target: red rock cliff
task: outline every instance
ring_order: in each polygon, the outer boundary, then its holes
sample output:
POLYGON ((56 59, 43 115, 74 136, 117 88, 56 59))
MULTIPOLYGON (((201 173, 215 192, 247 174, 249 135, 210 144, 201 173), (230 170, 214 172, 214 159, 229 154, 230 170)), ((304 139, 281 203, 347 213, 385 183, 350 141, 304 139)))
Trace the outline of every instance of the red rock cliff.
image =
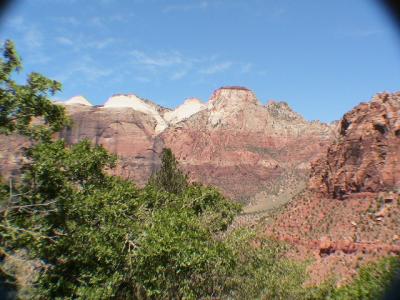
POLYGON ((339 125, 339 134, 337 140, 329 147, 325 156, 313 164, 310 182, 310 188, 316 191, 320 191, 335 198, 341 198, 352 193, 363 192, 374 192, 400 190, 400 93, 382 93, 375 96, 370 103, 362 103, 344 116, 339 125))
POLYGON ((265 106, 261 105, 253 92, 245 88, 231 87, 224 87, 215 91, 208 103, 208 108, 177 124, 166 129, 160 136, 166 146, 172 149, 186 171, 190 172, 192 178, 201 182, 218 186, 227 194, 236 198, 248 199, 263 191, 272 180, 282 175, 288 170, 296 169, 302 172, 308 172, 309 163, 330 141, 332 135, 331 126, 317 122, 308 122, 299 115, 293 112, 285 102, 275 103, 265 106))

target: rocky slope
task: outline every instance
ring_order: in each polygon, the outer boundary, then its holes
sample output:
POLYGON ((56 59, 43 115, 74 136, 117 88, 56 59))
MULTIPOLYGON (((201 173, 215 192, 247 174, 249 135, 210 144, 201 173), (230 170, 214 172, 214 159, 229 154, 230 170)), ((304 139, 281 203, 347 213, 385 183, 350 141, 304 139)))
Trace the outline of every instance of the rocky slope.
POLYGON ((281 213, 273 219, 266 229, 267 234, 295 245, 301 256, 306 257, 313 253, 315 260, 311 267, 314 280, 319 281, 326 278, 329 274, 335 274, 345 281, 363 261, 375 259, 383 255, 400 253, 400 224, 398 216, 400 212, 400 138, 399 134, 400 118, 400 93, 382 93, 373 98, 370 103, 362 103, 344 116, 340 123, 337 139, 330 145, 323 157, 313 163, 308 189, 285 207, 281 213))
POLYGON ((103 106, 94 106, 82 96, 74 97, 65 103, 67 110, 73 121, 73 127, 64 131, 58 136, 70 143, 74 143, 85 138, 103 146, 120 157, 117 173, 143 184, 159 164, 158 155, 163 147, 170 147, 192 179, 203 183, 217 186, 227 195, 247 202, 251 199, 256 199, 257 205, 262 207, 267 201, 264 195, 273 182, 283 182, 287 172, 297 175, 289 180, 297 189, 297 184, 302 184, 310 166, 310 161, 327 146, 333 135, 331 126, 317 122, 308 122, 295 112, 284 102, 271 102, 266 105, 262 105, 251 90, 241 87, 224 87, 215 91, 207 104, 192 98, 174 110, 167 109, 133 95, 115 95, 109 98, 103 106))

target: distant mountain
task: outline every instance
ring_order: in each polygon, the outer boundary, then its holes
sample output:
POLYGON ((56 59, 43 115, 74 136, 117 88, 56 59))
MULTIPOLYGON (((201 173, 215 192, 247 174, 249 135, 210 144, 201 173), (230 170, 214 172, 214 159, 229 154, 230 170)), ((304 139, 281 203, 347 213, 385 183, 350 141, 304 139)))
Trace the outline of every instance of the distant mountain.
POLYGON ((215 91, 207 104, 207 108, 168 128, 159 135, 165 146, 171 148, 184 167, 196 181, 218 186, 228 195, 247 202, 258 193, 263 192, 270 181, 282 176, 286 171, 294 169, 298 170, 300 175, 308 172, 311 160, 326 147, 334 133, 329 125, 316 122, 308 122, 299 115, 293 112, 286 103, 271 103, 265 106, 260 103, 253 92, 245 88, 239 87, 224 87, 215 91))

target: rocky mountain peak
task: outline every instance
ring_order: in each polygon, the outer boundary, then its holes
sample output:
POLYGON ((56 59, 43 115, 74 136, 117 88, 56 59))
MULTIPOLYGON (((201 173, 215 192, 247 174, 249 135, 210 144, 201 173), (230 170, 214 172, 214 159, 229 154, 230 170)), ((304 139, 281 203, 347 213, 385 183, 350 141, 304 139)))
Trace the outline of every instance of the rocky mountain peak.
POLYGON ((168 127, 166 122, 154 105, 152 105, 141 99, 135 95, 131 94, 117 94, 119 95, 114 95, 109 98, 104 105, 103 108, 107 109, 126 108, 130 108, 137 111, 144 113, 152 117, 156 120, 156 124, 155 131, 157 133, 161 132, 168 127))
POLYGON ((235 108, 251 105, 258 105, 260 104, 255 95, 252 91, 247 88, 243 87, 235 86, 228 86, 226 87, 222 87, 214 91, 212 96, 209 101, 209 109, 218 110, 228 108, 235 108))
POLYGON ((183 104, 186 105, 202 104, 204 105, 204 104, 200 99, 196 98, 188 98, 186 99, 185 99, 183 104))
POLYGON ((165 120, 170 123, 175 124, 179 122, 188 118, 194 114, 202 110, 206 109, 206 105, 196 98, 187 98, 182 105, 178 106, 175 110, 167 112, 164 115, 165 120))
POLYGON ((262 107, 255 95, 252 91, 244 87, 228 86, 230 87, 222 87, 214 91, 214 92, 208 103, 207 112, 208 110, 208 123, 213 128, 220 128, 228 126, 232 126, 244 129, 242 124, 248 119, 247 116, 250 112, 262 107))
POLYGON ((105 109, 106 108, 127 107, 133 108, 144 107, 148 107, 149 105, 142 100, 140 98, 133 94, 114 94, 116 95, 112 95, 104 104, 105 109))
POLYGON ((67 105, 80 105, 89 106, 93 106, 85 97, 81 96, 75 96, 64 102, 67 105))
POLYGON ((292 110, 292 109, 288 104, 287 102, 283 101, 281 101, 269 100, 266 106, 265 106, 269 112, 273 117, 277 119, 289 121, 298 120, 304 120, 302 116, 292 110))

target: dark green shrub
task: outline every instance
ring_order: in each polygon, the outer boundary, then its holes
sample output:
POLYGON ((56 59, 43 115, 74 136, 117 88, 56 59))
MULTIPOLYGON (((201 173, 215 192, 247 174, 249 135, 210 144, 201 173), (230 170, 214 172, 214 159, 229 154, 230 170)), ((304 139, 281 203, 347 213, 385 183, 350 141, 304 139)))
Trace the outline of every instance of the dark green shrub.
POLYGON ((161 166, 159 170, 150 177, 148 185, 165 191, 171 193, 176 194, 180 194, 184 192, 188 186, 187 175, 182 172, 179 168, 179 164, 172 152, 170 148, 163 148, 161 155, 161 166))
POLYGON ((381 299, 386 291, 387 291, 396 274, 400 269, 400 262, 398 257, 386 257, 374 263, 368 264, 362 267, 353 281, 349 284, 340 288, 335 289, 329 299, 355 299, 353 300, 362 299, 381 299))

